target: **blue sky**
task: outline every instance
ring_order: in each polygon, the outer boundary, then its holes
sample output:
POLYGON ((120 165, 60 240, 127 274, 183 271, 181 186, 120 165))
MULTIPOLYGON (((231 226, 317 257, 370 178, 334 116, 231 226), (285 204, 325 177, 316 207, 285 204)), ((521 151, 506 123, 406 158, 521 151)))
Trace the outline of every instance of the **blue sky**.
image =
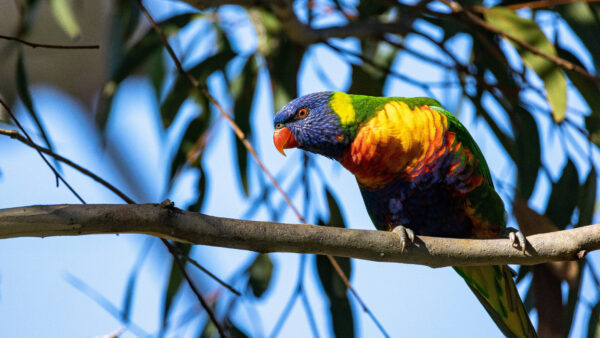
MULTIPOLYGON (((89 285, 118 307, 122 304, 127 277, 147 237, 136 235, 99 235, 79 237, 9 239, 0 241, 0 326, 5 336, 87 337, 108 334, 123 326, 100 306, 67 282, 66 274, 71 274, 89 285)), ((500 337, 498 330, 459 276, 451 268, 433 269, 421 266, 353 260, 352 284, 391 336, 426 337, 500 337)), ((129 191, 141 202, 159 202, 168 196, 180 207, 193 201, 195 175, 183 171, 169 195, 165 197, 167 162, 183 126, 197 109, 188 102, 172 130, 162 131, 149 80, 133 77, 120 87, 107 132, 109 147, 113 146, 126 158, 144 188, 143 192, 129 191)), ((99 136, 85 108, 49 86, 34 86, 35 101, 57 151, 119 186, 126 186, 125 179, 115 174, 112 158, 103 150, 99 136)), ((38 204, 78 203, 64 186, 56 187, 54 178, 35 152, 7 138, 0 138, 0 171, 0 208, 38 204)), ((242 217, 249 203, 238 187, 234 158, 230 155, 234 139, 226 123, 221 118, 203 160, 209 179, 209 189, 204 212, 215 216, 242 217)), ((276 264, 273 286, 263 299, 246 303, 237 310, 237 321, 252 337, 270 333, 296 284, 300 254, 271 254, 276 264), (251 313, 260 316, 258 323, 251 313)), ((137 284, 132 313, 133 322, 149 334, 157 333, 168 271, 168 256, 160 243, 155 243, 143 264, 137 284)), ((300 166, 300 151, 292 150, 283 158, 272 146, 272 104, 264 71, 259 78, 252 124, 255 144, 263 161, 273 173, 282 172, 284 188, 300 166)), ((304 61, 298 81, 300 94, 323 90, 346 90, 350 67, 324 46, 314 46, 304 61), (315 66, 321 66, 332 80, 334 88, 320 82, 315 66)), ((471 105, 458 103, 455 89, 438 89, 433 92, 446 107, 457 114, 481 146, 495 176, 511 181, 515 170, 485 124, 477 119, 471 105)), ((353 177, 336 163, 319 157, 317 163, 327 177, 314 177, 313 181, 323 179, 332 187, 341 203, 346 222, 352 228, 373 229, 353 177)), ((255 253, 237 250, 199 246, 194 248, 193 255, 215 274, 227 279, 255 253)), ((327 304, 312 268, 314 256, 309 256, 305 284, 320 335, 331 336, 331 330, 326 319, 327 304)), ((119 199, 93 181, 63 166, 66 178, 89 203, 122 203, 119 199)), ((395 59, 394 69, 400 73, 433 81, 448 80, 450 75, 408 55, 395 59)), ((235 46, 240 51, 253 51, 256 41, 251 38, 251 26, 241 11, 234 7, 225 7, 218 13, 223 19, 243 21, 237 28, 235 46)), ((304 337, 310 333, 304 309, 298 301, 281 332, 281 337, 304 337)), ((387 79, 384 94, 396 96, 422 96, 427 93, 396 79, 387 79)), ((377 336, 379 331, 353 300, 357 330, 363 338, 377 336)), ((534 192, 533 205, 543 211, 549 182, 543 179, 534 192)), ((175 318, 197 304, 187 289, 177 302, 175 318)), ((565 157, 555 152, 543 154, 554 175, 559 175, 565 157)), ((470 43, 467 38, 459 36, 448 45, 465 59, 470 43)), ((220 78, 212 77, 209 84, 216 97, 229 109, 220 78)), ((407 44, 422 51, 436 55, 440 52, 419 38, 409 38, 407 44)), ((227 293, 210 280, 197 273, 203 291, 227 293)), ((587 309, 583 306, 578 311, 574 337, 581 336, 587 309)), ((592 302, 597 295, 589 281, 585 279, 583 298, 592 302)), ((197 323, 175 332, 172 336, 191 336, 199 328, 197 323)), ((19 104, 15 109, 29 130, 35 130, 19 104)), ((192 60, 209 52, 204 45, 185 59, 192 60)), ((578 97, 571 95, 569 105, 585 110, 578 97)), ((542 133, 549 128, 549 121, 537 114, 542 133)), ((281 221, 295 224, 297 220, 288 210, 281 221)), ((357 46, 357 40, 333 41, 351 48, 357 46)), ((252 219, 270 219, 264 207, 252 219)), ((324 201, 311 201, 323 213, 327 213, 324 201)), ((200 28, 185 31, 183 41, 192 37, 200 28)), ((175 7, 153 8, 163 16, 175 7)), ((302 210, 302 199, 296 195, 293 203, 302 210)), ((251 176, 254 183, 260 172, 253 166, 251 176)), ((258 194, 258 184, 251 184, 251 196, 258 194)), ((272 200, 277 206, 282 199, 275 195, 272 200)), ((234 65, 229 71, 234 74, 240 69, 234 65)), ((126 332, 123 337, 133 337, 134 333, 126 332)), ((503 113, 495 111, 501 120, 503 113)))

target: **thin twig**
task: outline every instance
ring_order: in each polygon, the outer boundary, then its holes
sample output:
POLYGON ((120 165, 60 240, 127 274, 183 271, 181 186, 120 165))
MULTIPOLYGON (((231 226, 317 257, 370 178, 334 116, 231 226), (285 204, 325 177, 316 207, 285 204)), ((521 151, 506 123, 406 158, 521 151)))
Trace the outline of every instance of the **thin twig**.
POLYGON ((355 57, 366 63, 387 75, 390 75, 415 86, 419 87, 427 93, 430 97, 435 97, 435 94, 431 91, 431 87, 446 87, 457 84, 457 83, 447 81, 435 83, 425 83, 394 71, 388 67, 383 66, 368 58, 362 55, 341 47, 333 45, 329 42, 323 43, 337 52, 355 57))
POLYGON ((201 265, 195 260, 188 256, 182 255, 180 251, 179 251, 177 247, 174 247, 174 248, 180 257, 186 260, 212 278, 218 283, 233 293, 238 296, 241 296, 241 293, 215 275, 201 265))
POLYGON ((548 54, 542 51, 534 46, 511 35, 491 25, 468 9, 463 8, 459 3, 451 0, 439 0, 445 4, 456 14, 462 15, 474 24, 496 34, 500 35, 532 53, 548 60, 558 66, 565 69, 574 71, 592 80, 597 83, 600 83, 600 77, 591 74, 583 68, 577 65, 557 56, 548 54))
POLYGON ((507 8, 512 10, 516 10, 524 8, 535 9, 546 8, 548 7, 564 5, 576 2, 581 2, 579 1, 591 3, 600 1, 600 0, 543 0, 534 1, 514 4, 505 6, 507 8))
MULTIPOLYGON (((85 200, 77 193, 74 189, 62 176, 52 165, 45 157, 42 152, 38 149, 36 149, 39 155, 54 174, 57 180, 57 185, 59 180, 65 184, 65 185, 81 203, 86 204, 85 200)), ((17 127, 22 131, 26 138, 29 142, 34 143, 33 140, 17 119, 16 117, 6 103, 0 98, 0 104, 6 111, 14 122, 17 127)))
POLYGON ((135 204, 135 202, 112 184, 87 169, 60 155, 47 148, 41 146, 33 142, 32 140, 25 137, 16 130, 9 130, 0 128, 0 134, 8 136, 40 152, 48 155, 61 162, 62 162, 96 181, 114 193, 127 203, 131 204, 135 204))
MULTIPOLYGON (((221 337, 226 337, 225 332, 218 322, 213 311, 212 311, 210 307, 192 281, 191 277, 190 277, 185 268, 185 264, 179 259, 174 259, 180 270, 184 276, 193 292, 195 293, 202 306, 207 313, 211 321, 215 326, 221 337)), ((178 256, 177 252, 173 250, 174 246, 172 246, 165 238, 161 238, 162 241, 169 250, 174 257, 178 256)))
POLYGON ((30 42, 17 37, 6 36, 4 35, 0 35, 0 39, 19 42, 20 43, 33 48, 61 49, 71 49, 69 50, 78 49, 98 49, 101 47, 98 45, 62 45, 46 44, 30 42))

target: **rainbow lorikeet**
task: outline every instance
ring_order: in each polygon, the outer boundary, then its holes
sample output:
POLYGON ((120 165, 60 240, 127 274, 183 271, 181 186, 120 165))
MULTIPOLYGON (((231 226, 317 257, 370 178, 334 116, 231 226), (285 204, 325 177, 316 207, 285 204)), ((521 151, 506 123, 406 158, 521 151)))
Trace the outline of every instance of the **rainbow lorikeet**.
MULTIPOLYGON (((401 235, 402 246, 416 234, 421 235, 460 238, 498 238, 506 228, 504 205, 494 188, 487 164, 479 148, 465 127, 436 101, 428 98, 376 97, 348 94, 340 92, 319 92, 300 97, 285 105, 275 116, 274 144, 283 155, 283 149, 296 147, 334 159, 355 175, 370 217, 378 230, 393 230, 401 235)), ((536 333, 529 319, 507 266, 479 266, 475 267, 455 267, 504 334, 510 337, 535 337, 536 333)), ((518 234, 522 246, 524 241, 518 234)))

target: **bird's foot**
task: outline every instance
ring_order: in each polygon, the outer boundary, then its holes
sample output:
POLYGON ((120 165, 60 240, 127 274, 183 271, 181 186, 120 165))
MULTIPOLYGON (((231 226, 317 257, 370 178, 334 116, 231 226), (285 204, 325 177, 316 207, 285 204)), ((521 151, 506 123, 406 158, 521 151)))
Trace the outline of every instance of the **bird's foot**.
POLYGON ((526 251, 526 239, 522 232, 521 232, 516 229, 511 227, 507 227, 502 231, 502 235, 510 240, 513 247, 518 248, 520 248, 523 253, 527 252, 526 251))
POLYGON ((393 233, 397 234, 400 238, 401 244, 401 252, 404 252, 406 248, 407 244, 411 244, 414 243, 415 236, 414 231, 402 225, 400 225, 393 228, 392 233, 393 233))

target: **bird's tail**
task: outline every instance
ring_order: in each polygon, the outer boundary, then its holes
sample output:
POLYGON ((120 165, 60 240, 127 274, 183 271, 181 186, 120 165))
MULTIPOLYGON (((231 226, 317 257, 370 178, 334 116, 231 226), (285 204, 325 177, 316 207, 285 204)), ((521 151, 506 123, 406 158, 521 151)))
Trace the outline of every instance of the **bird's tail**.
POLYGON ((454 269, 464 278, 468 285, 494 321, 506 337, 537 337, 536 332, 528 316, 512 278, 511 272, 507 266, 472 266, 467 267, 455 267, 454 269))

